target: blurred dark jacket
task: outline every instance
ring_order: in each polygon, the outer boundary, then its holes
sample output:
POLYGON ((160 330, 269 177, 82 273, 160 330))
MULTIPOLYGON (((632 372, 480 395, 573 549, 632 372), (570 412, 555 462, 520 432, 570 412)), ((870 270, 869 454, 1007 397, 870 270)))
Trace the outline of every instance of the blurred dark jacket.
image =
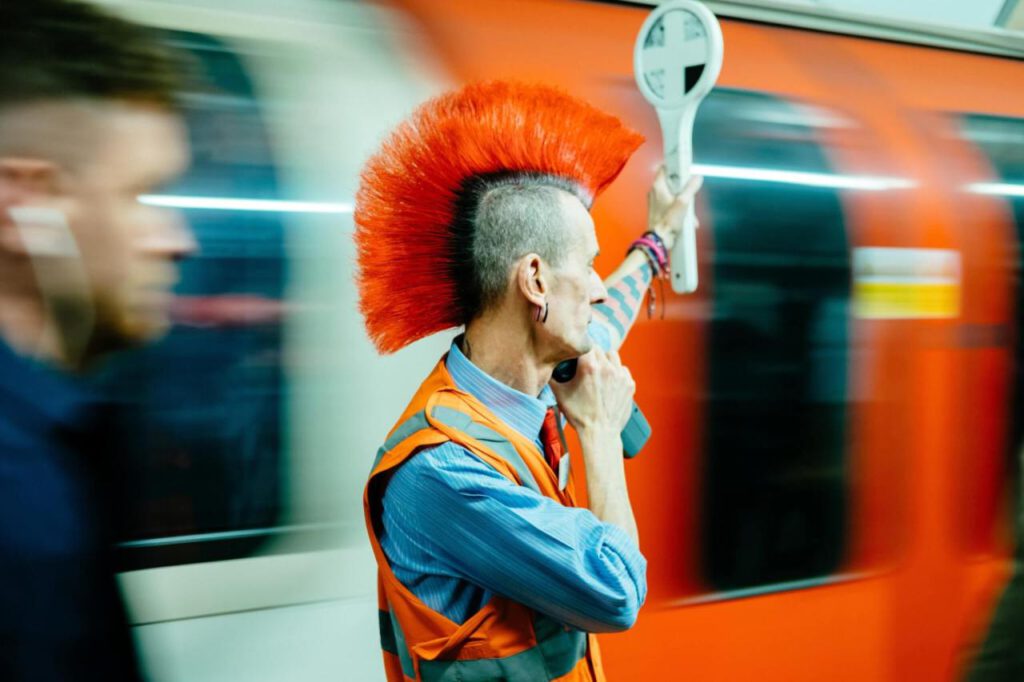
POLYGON ((1024 678, 1024 572, 1018 557, 1013 575, 1000 598, 992 621, 984 641, 967 678, 967 682, 1021 682, 1024 678))
POLYGON ((139 680, 137 664, 127 621, 115 579, 112 549, 112 450, 104 445, 106 408, 84 381, 18 356, 0 342, 0 680, 54 682, 139 680))
POLYGON ((1024 499, 1021 494, 1024 489, 1024 481, 1018 481, 1016 526, 1017 542, 1013 573, 998 601, 987 632, 965 678, 965 682, 1024 682, 1024 499))

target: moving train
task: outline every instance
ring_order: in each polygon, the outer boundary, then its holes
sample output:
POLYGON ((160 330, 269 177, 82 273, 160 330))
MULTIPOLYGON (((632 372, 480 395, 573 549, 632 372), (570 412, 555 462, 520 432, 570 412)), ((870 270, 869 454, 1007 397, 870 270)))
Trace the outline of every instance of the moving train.
MULTIPOLYGON (((701 288, 687 297, 658 289, 656 313, 638 322, 622 352, 655 435, 626 472, 649 569, 649 598, 634 629, 600 638, 610 680, 930 682, 958 679, 987 624, 1013 554, 1017 456, 1024 433, 1024 254, 1024 47, 1004 37, 867 22, 835 24, 780 4, 711 3, 722 19, 726 56, 718 84, 701 108, 695 127, 695 163, 706 180, 698 204, 701 288)), ((164 31, 168 41, 190 52, 207 85, 184 95, 194 160, 186 178, 143 201, 182 210, 197 234, 201 253, 185 264, 172 333, 160 344, 119 362, 106 377, 124 401, 129 512, 120 546, 121 580, 148 672, 153 680, 381 680, 373 563, 362 524, 361 489, 377 446, 451 336, 425 340, 391 357, 376 356, 355 306, 351 210, 359 168, 387 131, 427 97, 471 80, 508 78, 557 84, 624 118, 648 139, 593 209, 602 248, 597 270, 609 273, 646 222, 645 196, 662 153, 657 119, 632 82, 632 42, 653 2, 397 0, 372 4, 320 1, 111 0, 104 4, 164 31)))

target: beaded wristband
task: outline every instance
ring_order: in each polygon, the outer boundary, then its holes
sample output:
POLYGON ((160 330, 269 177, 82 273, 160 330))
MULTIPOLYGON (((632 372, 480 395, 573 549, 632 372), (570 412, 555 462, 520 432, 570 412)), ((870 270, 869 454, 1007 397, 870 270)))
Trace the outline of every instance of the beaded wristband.
POLYGON ((635 241, 630 247, 626 254, 636 251, 640 251, 645 257, 652 271, 654 279, 661 275, 661 268, 657 257, 651 248, 646 244, 635 241))
MULTIPOLYGON (((650 266, 653 274, 653 280, 658 280, 660 285, 667 276, 669 262, 667 249, 662 238, 653 231, 647 231, 630 245, 627 254, 637 249, 644 255, 650 266)), ((656 305, 656 299, 654 287, 654 281, 652 281, 646 292, 647 306, 647 315, 649 320, 653 316, 656 305)), ((662 318, 664 318, 664 307, 662 307, 662 318)))
POLYGON ((657 262, 658 270, 665 271, 668 266, 668 255, 663 245, 645 235, 633 242, 633 246, 640 246, 645 247, 650 250, 657 262))
POLYGON ((654 240, 667 254, 668 250, 662 237, 655 232, 648 229, 642 236, 644 238, 649 238, 654 240))

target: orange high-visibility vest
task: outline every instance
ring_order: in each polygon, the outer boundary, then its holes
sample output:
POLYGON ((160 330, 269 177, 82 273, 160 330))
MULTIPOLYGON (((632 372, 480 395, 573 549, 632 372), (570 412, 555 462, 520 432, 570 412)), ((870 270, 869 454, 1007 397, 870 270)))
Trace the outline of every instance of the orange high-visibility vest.
POLYGON ((389 682, 494 682, 604 681, 596 637, 561 624, 521 604, 497 595, 461 626, 427 606, 395 577, 380 545, 380 504, 391 473, 420 449, 450 441, 459 444, 517 484, 524 485, 567 506, 575 506, 572 482, 561 492, 557 480, 534 443, 500 421, 480 401, 456 387, 442 360, 422 385, 378 452, 364 494, 364 510, 371 543, 377 560, 380 628, 385 668, 389 682))

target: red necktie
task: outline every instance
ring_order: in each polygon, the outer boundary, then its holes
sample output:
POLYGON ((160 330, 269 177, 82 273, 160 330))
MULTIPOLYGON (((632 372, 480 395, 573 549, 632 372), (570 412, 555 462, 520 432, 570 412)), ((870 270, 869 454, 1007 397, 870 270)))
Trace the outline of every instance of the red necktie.
POLYGON ((558 417, 554 407, 549 407, 545 415, 540 434, 541 441, 543 445, 546 458, 553 471, 557 473, 563 450, 557 422, 558 417))

